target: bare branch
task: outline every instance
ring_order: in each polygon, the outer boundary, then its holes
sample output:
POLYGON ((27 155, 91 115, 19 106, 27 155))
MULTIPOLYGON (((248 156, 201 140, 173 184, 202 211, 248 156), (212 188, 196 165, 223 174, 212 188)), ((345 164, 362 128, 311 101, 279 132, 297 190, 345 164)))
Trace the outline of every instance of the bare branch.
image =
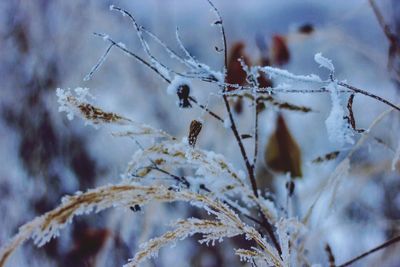
POLYGON ((88 74, 84 77, 84 81, 86 81, 90 80, 93 75, 97 70, 103 63, 107 57, 107 56, 111 50, 114 45, 115 44, 110 44, 106 51, 105 52, 98 61, 92 68, 88 74))
POLYGON ((397 236, 372 249, 367 251, 356 257, 342 264, 337 266, 338 267, 344 267, 349 266, 358 261, 368 256, 373 253, 390 246, 400 241, 400 236, 397 236))
POLYGON ((325 249, 326 252, 328 256, 329 266, 330 267, 336 267, 335 262, 335 258, 331 248, 329 244, 326 244, 325 249))
POLYGON ((343 82, 337 81, 339 82, 337 82, 339 86, 342 86, 349 89, 354 92, 359 93, 372 98, 381 102, 397 110, 398 111, 400 111, 400 107, 383 98, 376 95, 363 90, 356 87, 343 82))
MULTIPOLYGON (((111 43, 114 46, 118 48, 128 55, 134 58, 144 65, 149 68, 162 78, 163 80, 169 84, 171 83, 171 80, 163 75, 159 70, 150 64, 145 60, 139 56, 127 49, 125 47, 111 39, 108 35, 99 33, 94 33, 95 35, 100 37, 111 43)), ((189 100, 194 103, 199 107, 207 112, 213 117, 219 121, 223 123, 224 120, 218 115, 207 108, 192 97, 189 97, 189 100)))

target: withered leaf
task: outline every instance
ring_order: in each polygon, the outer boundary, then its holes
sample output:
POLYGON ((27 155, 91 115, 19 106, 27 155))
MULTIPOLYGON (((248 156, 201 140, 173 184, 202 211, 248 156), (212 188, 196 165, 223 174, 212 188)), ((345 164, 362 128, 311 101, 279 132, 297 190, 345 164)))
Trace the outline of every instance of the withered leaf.
POLYGON ((289 62, 290 58, 290 54, 286 39, 284 36, 280 35, 274 35, 272 39, 272 56, 271 54, 272 61, 274 65, 281 66, 289 62))
POLYGON ((301 152, 299 146, 291 134, 282 115, 280 113, 277 119, 275 132, 271 136, 265 149, 264 153, 264 157, 266 165, 273 170, 277 172, 281 172, 285 173, 290 172, 292 178, 298 177, 302 177, 301 158, 301 152))
MULTIPOLYGON (((252 64, 251 63, 248 57, 245 53, 244 49, 246 45, 242 42, 238 42, 234 44, 233 44, 230 50, 230 54, 228 60, 227 72, 226 81, 227 83, 232 84, 244 85, 246 82, 246 73, 243 69, 239 60, 240 58, 246 65, 250 66, 252 64)), ((233 87, 228 87, 228 91, 231 91, 237 89, 233 87)))
POLYGON ((67 266, 86 266, 90 267, 95 266, 95 257, 101 250, 105 245, 107 241, 111 236, 111 232, 107 229, 97 229, 87 228, 89 229, 78 230, 74 239, 74 247, 68 252, 67 257, 67 266))
MULTIPOLYGON (((244 50, 245 46, 244 42, 238 42, 233 44, 230 50, 230 55, 228 61, 226 80, 227 83, 232 84, 238 85, 242 85, 246 84, 246 80, 247 74, 243 69, 239 60, 240 58, 243 62, 250 67, 251 63, 249 59, 244 50)), ((237 114, 241 114, 243 110, 243 101, 241 97, 238 97, 233 105, 234 110, 237 114)), ((229 86, 227 88, 228 91, 232 91, 237 88, 229 86)))

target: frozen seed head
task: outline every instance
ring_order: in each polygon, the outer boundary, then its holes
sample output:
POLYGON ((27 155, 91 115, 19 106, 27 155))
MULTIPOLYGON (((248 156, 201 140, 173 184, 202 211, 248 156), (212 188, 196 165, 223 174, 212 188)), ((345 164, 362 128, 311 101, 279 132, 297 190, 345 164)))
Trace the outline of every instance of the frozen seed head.
POLYGON ((200 121, 194 120, 193 120, 190 125, 189 132, 188 141, 190 146, 194 147, 196 143, 198 135, 199 135, 202 128, 202 124, 200 121))

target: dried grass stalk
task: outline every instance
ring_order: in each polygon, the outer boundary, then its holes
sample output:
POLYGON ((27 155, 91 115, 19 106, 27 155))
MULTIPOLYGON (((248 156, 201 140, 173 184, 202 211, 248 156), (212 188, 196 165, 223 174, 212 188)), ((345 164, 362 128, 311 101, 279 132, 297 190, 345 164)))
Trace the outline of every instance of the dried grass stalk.
MULTIPOLYGON (((64 197, 60 206, 22 226, 19 230, 18 234, 13 238, 4 246, 0 249, 0 267, 4 265, 11 254, 28 239, 32 238, 37 245, 41 246, 48 242, 51 238, 56 237, 59 233, 67 224, 72 222, 73 217, 78 215, 101 211, 108 208, 115 207, 130 207, 136 205, 144 205, 151 201, 165 202, 184 201, 204 209, 214 216, 217 220, 214 224, 219 230, 214 232, 216 238, 220 239, 222 234, 227 234, 228 237, 234 234, 244 234, 246 238, 254 240, 268 257, 277 266, 283 266, 277 251, 270 245, 266 241, 254 228, 249 226, 242 222, 238 216, 228 206, 213 198, 186 190, 178 191, 171 190, 162 186, 144 186, 128 184, 119 184, 117 185, 109 185, 90 190, 84 193, 77 193, 76 195, 64 197)), ((205 240, 211 240, 214 238, 212 230, 206 230, 206 226, 212 224, 210 221, 198 221, 191 219, 185 221, 181 221, 177 223, 179 229, 188 229, 184 232, 189 235, 197 231, 205 234, 205 240), (190 232, 189 227, 193 227, 190 232)), ((164 236, 165 242, 174 237, 178 238, 182 236, 183 232, 177 233, 173 232, 164 236)))

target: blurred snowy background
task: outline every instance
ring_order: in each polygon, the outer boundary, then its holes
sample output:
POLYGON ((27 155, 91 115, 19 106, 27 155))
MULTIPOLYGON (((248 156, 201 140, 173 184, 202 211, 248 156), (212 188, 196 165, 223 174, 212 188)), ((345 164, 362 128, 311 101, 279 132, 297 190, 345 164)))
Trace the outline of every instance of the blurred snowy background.
MULTIPOLYGON (((68 121, 65 114, 59 113, 55 88, 89 87, 99 106, 164 130, 180 138, 185 137, 191 120, 201 118, 205 121, 197 146, 224 154, 239 169, 244 169, 241 158, 230 132, 198 109, 180 110, 176 105, 176 98, 165 93, 167 85, 159 77, 117 49, 113 49, 103 65, 90 81, 84 82, 84 78, 108 46, 101 38, 94 36, 93 32, 105 33, 122 42, 131 50, 144 55, 130 21, 109 9, 110 4, 121 6, 133 13, 139 22, 176 49, 175 28, 179 27, 184 44, 200 61, 218 70, 223 67, 223 57, 213 48, 221 44, 217 28, 210 25, 216 20, 205 0, 162 0, 132 1, 62 0, 15 0, 0 2, 0 191, 0 246, 13 235, 21 224, 55 207, 63 195, 118 181, 136 147, 129 139, 111 137, 109 131, 86 126, 79 120, 68 121)), ((225 22, 229 48, 240 41, 244 46, 244 54, 255 64, 272 53, 265 55, 256 44, 261 42, 272 48, 274 36, 285 39, 290 55, 287 62, 276 64, 297 74, 317 74, 325 78, 329 75, 314 62, 314 54, 321 52, 334 62, 338 78, 397 103, 400 99, 399 48, 392 54, 393 66, 388 70, 389 42, 367 0, 330 1, 308 0, 303 1, 257 0, 214 0, 225 22)), ((394 113, 379 123, 368 142, 352 157, 352 169, 339 186, 335 202, 331 206, 327 197, 320 202, 311 220, 307 255, 312 263, 328 264, 324 246, 329 242, 338 264, 400 233, 400 171, 391 169, 391 163, 400 138, 399 115, 394 113)), ((58 238, 41 248, 36 248, 29 242, 10 259, 9 266, 120 266, 133 255, 139 243, 163 232, 161 227, 174 219, 193 215, 195 211, 182 204, 168 205, 153 204, 139 212, 115 210, 78 218, 58 238)), ((329 113, 331 102, 328 94, 281 94, 280 99, 313 108, 311 113, 282 112, 288 126, 301 151, 303 177, 296 182, 296 212, 301 218, 315 198, 317 190, 338 164, 338 160, 320 164, 310 163, 317 157, 338 149, 328 140, 324 122, 329 113)), ((215 247, 200 246, 194 241, 186 241, 162 250, 158 258, 148 262, 149 266, 241 266, 237 257, 226 251, 236 244, 234 240, 215 247)), ((280 205, 285 205, 285 175, 268 176, 264 164, 264 149, 275 126, 276 109, 270 108, 260 117, 261 139, 258 182, 268 191, 274 192, 280 205)), ((353 108, 359 128, 367 128, 387 106, 369 98, 357 95, 353 108)), ((393 246, 362 261, 355 266, 400 266, 399 247, 393 246)), ((392 32, 400 36, 400 1, 381 0, 376 2, 392 32)), ((212 108, 220 114, 225 114, 220 98, 208 95, 218 89, 200 82, 195 84, 194 96, 204 104, 208 99, 212 108)), ((151 48, 169 65, 179 68, 156 44, 151 48)), ((236 115, 246 128, 251 112, 236 115)))

